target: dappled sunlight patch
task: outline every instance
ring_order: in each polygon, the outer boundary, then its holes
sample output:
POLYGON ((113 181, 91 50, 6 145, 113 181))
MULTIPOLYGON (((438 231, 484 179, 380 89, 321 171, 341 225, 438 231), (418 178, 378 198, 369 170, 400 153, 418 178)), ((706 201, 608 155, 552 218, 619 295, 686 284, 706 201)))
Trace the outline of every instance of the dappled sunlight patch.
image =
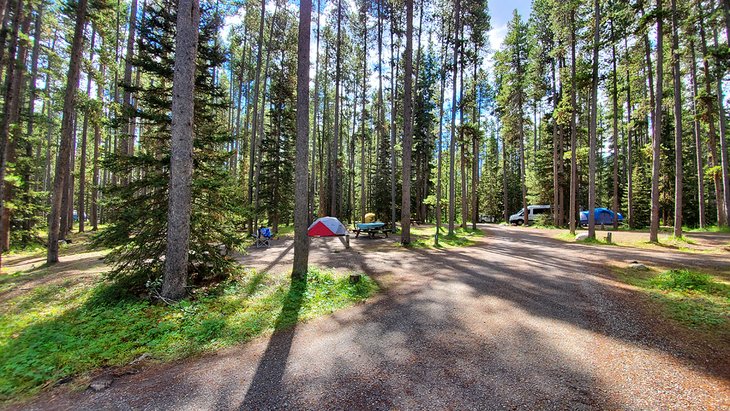
POLYGON ((662 271, 654 269, 643 271, 616 269, 619 279, 636 287, 650 296, 652 300, 660 304, 669 317, 688 327, 720 334, 730 336, 730 285, 720 277, 699 271, 687 269, 675 269, 662 271))
POLYGON ((318 317, 367 299, 379 288, 368 276, 361 276, 359 282, 351 283, 349 274, 313 268, 308 275, 296 313, 283 310, 291 296, 290 279, 287 274, 271 274, 248 270, 235 272, 228 280, 195 291, 189 299, 170 305, 158 304, 121 293, 117 285, 99 281, 97 277, 38 286, 32 292, 16 296, 2 303, 0 319, 0 375, 0 400, 6 401, 27 396, 59 380, 83 375, 103 366, 123 366, 143 354, 152 360, 167 361, 244 342, 264 333, 290 326, 297 322, 318 317))

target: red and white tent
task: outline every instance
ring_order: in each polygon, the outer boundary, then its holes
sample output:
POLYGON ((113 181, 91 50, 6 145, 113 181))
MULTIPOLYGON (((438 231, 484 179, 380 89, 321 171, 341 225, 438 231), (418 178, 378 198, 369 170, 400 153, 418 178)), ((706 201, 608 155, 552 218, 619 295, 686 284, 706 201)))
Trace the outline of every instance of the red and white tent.
POLYGON ((347 235, 347 230, 343 224, 335 217, 321 217, 311 224, 308 229, 308 236, 313 237, 324 237, 343 236, 347 235))

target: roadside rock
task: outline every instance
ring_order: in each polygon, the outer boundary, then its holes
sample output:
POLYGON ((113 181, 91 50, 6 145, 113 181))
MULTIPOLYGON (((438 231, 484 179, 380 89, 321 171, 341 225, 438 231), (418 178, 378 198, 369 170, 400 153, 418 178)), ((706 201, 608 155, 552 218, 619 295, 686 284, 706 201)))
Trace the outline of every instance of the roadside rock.
POLYGON ((110 375, 103 375, 96 378, 89 384, 89 388, 94 391, 97 392, 104 390, 111 386, 114 378, 110 375))
POLYGON ((580 233, 576 235, 575 240, 578 241, 583 241, 588 239, 588 233, 580 233))
POLYGON ((640 271, 644 271, 648 270, 648 267, 636 261, 631 261, 630 263, 629 261, 628 268, 630 269, 640 271))

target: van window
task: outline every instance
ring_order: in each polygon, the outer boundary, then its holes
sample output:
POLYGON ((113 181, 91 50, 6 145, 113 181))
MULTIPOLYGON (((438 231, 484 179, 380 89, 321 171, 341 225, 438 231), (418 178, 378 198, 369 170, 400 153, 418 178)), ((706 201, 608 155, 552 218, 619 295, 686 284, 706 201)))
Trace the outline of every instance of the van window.
POLYGON ((547 208, 535 208, 537 209, 533 209, 532 211, 534 215, 548 214, 550 210, 547 208))

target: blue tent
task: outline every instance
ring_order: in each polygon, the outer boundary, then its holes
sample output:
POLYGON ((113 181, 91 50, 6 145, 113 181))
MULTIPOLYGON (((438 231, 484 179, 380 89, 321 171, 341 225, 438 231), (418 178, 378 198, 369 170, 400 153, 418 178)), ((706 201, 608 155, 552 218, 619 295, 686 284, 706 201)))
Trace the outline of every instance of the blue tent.
MULTIPOLYGON (((595 223, 598 225, 609 225, 613 224, 613 219, 614 213, 612 210, 605 208, 594 208, 595 223)), ((588 211, 580 211, 580 225, 588 225, 588 211)), ((619 223, 623 222, 623 217, 621 213, 617 213, 619 223)))

